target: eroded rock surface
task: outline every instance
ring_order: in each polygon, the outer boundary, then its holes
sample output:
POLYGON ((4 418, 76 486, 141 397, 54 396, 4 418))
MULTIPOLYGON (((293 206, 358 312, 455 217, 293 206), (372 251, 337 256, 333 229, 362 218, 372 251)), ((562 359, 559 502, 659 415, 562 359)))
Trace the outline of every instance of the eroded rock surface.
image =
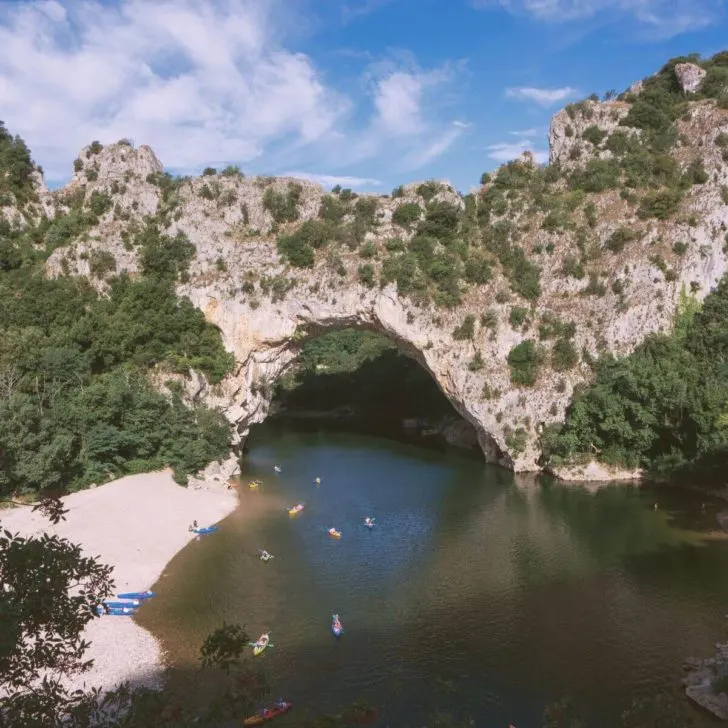
MULTIPOLYGON (((486 459, 523 472, 541 469, 539 435, 545 425, 562 420, 575 387, 593 376, 589 361, 607 351, 626 355, 649 334, 670 328, 681 290, 702 299, 726 272, 725 234, 728 229, 728 167, 723 160, 728 112, 711 101, 697 101, 677 122, 679 140, 673 153, 682 170, 700 157, 706 178, 686 192, 678 212, 667 219, 640 217, 635 202, 615 188, 585 195, 580 200, 560 181, 555 190, 566 200, 574 200, 569 221, 554 228, 542 207, 525 205, 493 211, 489 226, 507 222, 519 229, 519 245, 540 268, 540 294, 534 304, 519 297, 497 260, 489 281, 464 286, 461 303, 451 309, 399 294, 395 283, 378 284, 392 238, 408 243, 415 231, 392 220, 396 210, 406 202, 419 207, 422 213, 434 202, 449 203, 468 216, 495 184, 492 179, 466 199, 445 182, 431 184, 427 200, 416 182, 399 189, 396 196, 361 196, 374 201, 375 212, 362 242, 317 250, 313 268, 293 268, 278 254, 276 239, 296 231, 304 221, 320 219, 324 190, 312 182, 282 178, 245 178, 234 171, 169 182, 151 148, 120 143, 82 149, 72 182, 54 195, 59 210, 72 195, 106 194, 112 202, 95 227, 68 247, 56 250, 47 263, 49 274, 78 273, 88 275, 95 250, 113 254, 117 271, 137 272, 138 261, 133 236, 151 215, 170 237, 183 232, 197 249, 187 280, 178 287, 220 330, 237 363, 233 374, 213 388, 195 373, 184 383, 189 396, 223 408, 240 442, 252 424, 265 420, 274 383, 295 360, 302 340, 331 328, 358 327, 383 333, 427 369, 456 410, 474 429, 486 459), (573 342, 579 362, 563 370, 551 369, 554 339, 540 339, 540 327, 549 316, 575 324, 573 342), (533 386, 514 386, 507 358, 511 350, 526 338, 538 342, 545 361, 533 386), (274 219, 268 197, 284 196, 296 190, 295 219, 274 219), (588 253, 589 275, 571 275, 564 272, 580 245, 588 253), (632 236, 628 246, 608 248, 613 236, 627 229, 632 236), (459 339, 452 334, 471 316, 473 334, 459 339), (361 268, 370 266, 375 285, 366 284, 361 268)), ((640 131, 619 125, 631 107, 627 100, 584 101, 555 115, 549 135, 551 163, 563 171, 611 157, 601 140, 619 131, 632 136, 640 131)), ((611 479, 629 476, 594 465, 578 470, 578 479, 611 479)), ((686 74, 685 82, 691 89, 697 74, 686 74)), ((513 164, 531 168, 532 160, 523 159, 513 164)), ((342 220, 352 221, 351 205, 342 220)))

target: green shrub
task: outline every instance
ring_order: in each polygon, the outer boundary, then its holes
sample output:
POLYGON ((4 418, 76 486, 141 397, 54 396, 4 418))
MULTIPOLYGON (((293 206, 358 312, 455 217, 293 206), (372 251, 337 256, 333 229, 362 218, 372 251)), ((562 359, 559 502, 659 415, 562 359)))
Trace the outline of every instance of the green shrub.
POLYGON ((542 359, 541 351, 535 341, 531 339, 526 339, 512 349, 509 353, 507 359, 510 369, 510 375, 511 383, 516 386, 532 386, 535 384, 542 359))
POLYGON ((458 207, 450 203, 442 201, 439 201, 428 204, 424 220, 418 225, 418 234, 431 236, 446 244, 453 240, 458 231, 460 222, 461 213, 458 207))
POLYGON ((98 217, 102 215, 106 212, 111 209, 113 203, 109 195, 102 193, 95 189, 91 194, 89 200, 89 208, 92 214, 98 217))
POLYGON ((298 210, 297 206, 303 189, 298 183, 289 183, 287 190, 284 192, 277 192, 271 187, 267 187, 263 196, 263 208, 269 212, 276 223, 292 222, 298 219, 298 210))
POLYGON ((214 194, 211 189, 209 185, 205 183, 200 188, 199 194, 202 198, 210 201, 214 199, 214 194))
POLYGON ((551 365, 554 371, 560 372, 572 369, 578 362, 578 354, 576 349, 572 342, 566 338, 560 338, 555 343, 552 349, 551 356, 551 365))
POLYGON ((390 252, 401 252, 405 250, 406 246, 404 242, 401 238, 390 238, 385 241, 385 248, 390 252))
POLYGON ((222 170, 221 175, 225 177, 237 177, 241 178, 245 176, 242 173, 239 166, 235 165, 228 165, 222 170))
POLYGON ((688 246, 685 242, 678 241, 673 244, 672 249, 675 254, 682 256, 688 250, 688 246))
POLYGON ((662 220, 668 219, 678 211, 683 195, 682 191, 675 189, 663 189, 663 190, 647 193, 643 199, 637 212, 638 216, 643 219, 653 217, 662 220))
POLYGON ((479 253, 473 253, 465 260, 464 273, 464 277, 467 282, 476 285, 481 285, 486 283, 491 280, 492 274, 491 263, 485 256, 479 253))
POLYGON ((460 325, 454 329, 452 335, 455 340, 472 340, 475 333, 475 317, 471 314, 467 314, 460 325))
POLYGON ((411 202, 406 202, 399 205, 394 211, 392 217, 392 221, 396 224, 405 228, 409 228, 421 218, 422 214, 422 210, 418 203, 411 202))
POLYGON ((468 371, 474 372, 478 371, 484 368, 484 361, 481 352, 477 351, 474 356, 468 364, 468 371))
POLYGON ((89 255, 89 269, 92 276, 102 279, 109 273, 116 270, 116 259, 109 251, 96 249, 91 251, 89 255))
POLYGON ((422 197, 427 203, 440 191, 440 183, 434 180, 429 180, 419 185, 416 189, 416 193, 422 197))
POLYGON ((480 317, 480 323, 482 327, 487 328, 493 331, 497 331, 498 325, 498 315, 496 311, 492 309, 487 309, 480 317))
POLYGON ((621 252, 624 248, 626 244, 633 241, 639 237, 639 232, 631 228, 621 227, 614 231, 604 244, 606 248, 615 253, 621 252))
POLYGON ((524 307, 515 306, 510 309, 509 318, 509 322, 512 328, 517 329, 529 320, 529 309, 524 307))
POLYGON ((360 282, 368 287, 373 287, 375 283, 375 272, 373 266, 370 264, 365 264, 358 267, 358 278, 360 282))
POLYGON ((94 140, 89 147, 89 155, 95 155, 99 153, 103 150, 103 146, 98 140, 94 140))
POLYGON ((600 281, 599 276, 595 273, 590 273, 587 286, 580 292, 582 296, 592 296, 603 297, 606 293, 606 287, 604 283, 600 281))
POLYGON ((202 176, 215 176, 217 175, 217 171, 215 168, 211 167, 205 167, 202 172, 202 176))
POLYGON ((706 183, 709 179, 708 173, 705 169, 703 160, 699 158, 692 161, 685 173, 685 180, 687 185, 693 184, 700 185, 706 183))
POLYGON ((334 223, 339 223, 346 214, 348 209, 347 205, 343 203, 338 199, 332 195, 324 195, 321 200, 321 204, 319 210, 319 217, 334 223))
POLYGON ((586 274, 585 270, 581 262, 574 255, 568 255, 564 257, 562 267, 562 272, 565 276, 569 276, 578 279, 584 278, 586 274))
POLYGON ((620 170, 619 163, 614 159, 590 159, 584 167, 574 170, 568 180, 570 190, 582 190, 586 192, 598 193, 606 190, 618 188, 620 181, 620 170))
POLYGON ((293 266, 301 268, 309 268, 313 266, 315 255, 314 251, 326 245, 332 238, 334 230, 331 224, 324 220, 306 220, 293 234, 280 237, 277 244, 278 250, 293 266))
POLYGON ((582 138, 597 147, 604 139, 608 133, 596 125, 592 124, 586 128, 582 134, 582 138))

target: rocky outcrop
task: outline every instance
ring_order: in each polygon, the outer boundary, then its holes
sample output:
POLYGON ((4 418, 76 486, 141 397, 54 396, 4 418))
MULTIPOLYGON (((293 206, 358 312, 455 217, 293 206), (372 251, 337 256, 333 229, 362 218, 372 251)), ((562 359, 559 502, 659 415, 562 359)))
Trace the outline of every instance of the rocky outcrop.
POLYGON ((548 471, 560 479, 566 481, 618 482, 639 481, 644 475, 644 471, 638 468, 632 469, 617 468, 595 461, 590 461, 582 465, 574 465, 567 467, 547 467, 548 471))
POLYGON ((714 657, 705 659, 689 658, 684 662, 683 668, 685 675, 682 681, 688 698, 704 709, 723 720, 728 720, 728 695, 725 691, 728 687, 728 644, 716 644, 717 652, 714 657))
MULTIPOLYGON (((549 164, 559 164, 563 169, 573 169, 583 165, 585 161, 594 157, 603 159, 611 157, 611 151, 595 147, 594 143, 584 136, 584 132, 591 127, 599 128, 606 136, 618 128, 622 119, 629 112, 630 104, 617 100, 600 103, 589 99, 575 104, 571 104, 553 116, 549 129, 549 164)), ((621 127, 627 133, 637 133, 634 129, 621 127)))
POLYGON ((698 91, 707 73, 704 69, 697 65, 692 63, 677 63, 674 69, 677 79, 683 92, 687 94, 692 94, 698 91))
MULTIPOLYGON (((142 226, 145 215, 154 215, 169 235, 184 233, 197 249, 186 280, 179 287, 221 332, 226 348, 235 354, 236 370, 214 388, 195 375, 184 383, 188 397, 221 407, 235 428, 237 442, 267 416, 273 384, 294 363, 303 340, 331 328, 357 327, 383 333, 429 372, 456 410, 473 429, 486 459, 521 472, 540 470, 539 434, 544 426, 562 420, 575 387, 593 375, 587 359, 606 351, 626 355, 650 333, 670 328, 681 289, 702 299, 726 272, 725 234, 728 229, 728 207, 724 199, 728 176, 720 133, 728 133, 728 113, 710 101, 699 101, 677 122, 680 141, 674 154, 683 169, 699 156, 708 175, 688 192, 672 219, 643 219, 626 196, 613 189, 577 198, 570 223, 555 231, 544 223, 548 213, 534 204, 493 214, 491 224, 507 221, 519 228, 519 245, 540 267, 540 296, 534 305, 514 295, 502 267, 494 262, 491 280, 467 287, 457 308, 438 307, 398 293, 396 284, 368 285, 361 276, 365 262, 377 279, 393 238, 407 243, 414 232, 392 220, 396 209, 405 202, 425 209, 428 202, 446 202, 464 211, 469 203, 446 183, 429 183, 426 196, 416 182, 398 189, 396 196, 363 196, 375 206, 363 246, 341 244, 317 251, 313 268, 292 268, 277 252, 276 238, 293 233, 305 221, 318 219, 325 190, 312 182, 282 178, 245 178, 234 170, 171 182, 149 147, 132 148, 128 143, 89 146, 81 152, 72 183, 55 195, 58 206, 71 195, 84 195, 87 204, 96 192, 112 200, 95 227, 66 248, 56 250, 48 261, 49 274, 90 273, 89 259, 99 248, 114 255, 117 271, 137 272, 137 257, 129 232, 142 226), (552 369, 553 340, 540 341, 543 365, 533 387, 513 386, 508 361, 509 351, 526 339, 540 340, 539 326, 550 316, 575 323, 574 348, 580 360, 574 368, 552 369), (591 278, 564 275, 564 266, 579 245, 588 247, 591 278), (273 217, 270 199, 294 198, 295 215, 273 217), (606 250, 607 242, 619 229, 629 229, 633 241, 623 249, 606 250), (472 334, 454 337, 453 332, 469 318, 472 334), (577 241, 576 229, 587 230, 588 239, 577 241)), ((631 107, 627 100, 572 104, 554 117, 549 134, 551 162, 565 170, 611 154, 597 140, 619 129, 630 135, 638 132, 619 124, 631 107)), ((571 473, 560 471, 558 476, 614 480, 629 475, 590 465, 571 473)), ((477 194, 487 195, 493 184, 492 178, 477 194)), ((354 223, 351 205, 343 220, 354 223)), ((532 159, 515 163, 532 169, 532 159)), ((564 181, 563 197, 570 196, 564 181)))

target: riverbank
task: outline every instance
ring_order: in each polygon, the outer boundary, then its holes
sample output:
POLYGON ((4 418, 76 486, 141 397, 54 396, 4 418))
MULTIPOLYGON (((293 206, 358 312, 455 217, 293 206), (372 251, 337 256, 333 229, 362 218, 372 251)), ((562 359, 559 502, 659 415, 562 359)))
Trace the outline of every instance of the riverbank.
MULTIPOLYGON (((196 537, 187 528, 194 519, 204 526, 220 521, 236 508, 238 501, 236 491, 227 488, 226 483, 214 480, 196 481, 196 488, 184 488, 174 482, 171 470, 125 477, 94 488, 69 495, 62 500, 67 509, 66 520, 54 525, 28 505, 0 511, 0 527, 27 537, 47 533, 67 539, 81 546, 85 555, 98 557, 101 562, 113 567, 112 576, 117 592, 150 590, 173 557, 196 537)), ((90 622, 83 636, 91 645, 85 656, 95 662, 88 673, 70 677, 67 683, 74 688, 100 687, 108 691, 124 681, 156 688, 161 685, 164 666, 162 652, 155 638, 130 617, 101 617, 90 622)), ((156 599, 165 599, 161 593, 156 599)))

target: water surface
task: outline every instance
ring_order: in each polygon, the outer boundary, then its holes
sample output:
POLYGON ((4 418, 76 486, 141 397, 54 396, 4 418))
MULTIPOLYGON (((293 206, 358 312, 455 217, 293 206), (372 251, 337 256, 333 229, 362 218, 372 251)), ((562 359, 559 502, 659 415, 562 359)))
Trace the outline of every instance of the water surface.
POLYGON ((243 485, 253 476, 264 480, 260 493, 241 488, 241 507, 221 524, 220 532, 191 544, 172 561, 156 588, 161 595, 142 610, 139 620, 160 638, 172 665, 194 666, 203 637, 223 621, 244 623, 253 638, 270 628, 275 646, 262 657, 275 693, 313 711, 334 710, 357 698, 382 707, 381 725, 422 726, 435 709, 474 717, 477 726, 536 726, 544 705, 569 694, 584 710, 595 727, 612 728, 633 694, 679 687, 681 659, 690 654, 707 655, 723 633, 728 601, 728 549, 724 540, 702 541, 696 532, 714 528, 713 505, 701 509, 702 496, 673 491, 648 492, 629 487, 612 487, 592 493, 580 488, 536 484, 452 451, 444 453, 368 436, 278 425, 255 430, 243 485), (329 630, 332 612, 340 613, 346 633, 338 642, 329 630), (307 507, 292 519, 285 509, 301 500, 307 507), (343 532, 341 541, 330 540, 325 531, 332 526, 343 532), (255 554, 262 547, 276 558, 263 564, 255 554), (372 532, 362 525, 367 514, 377 519, 372 532))

